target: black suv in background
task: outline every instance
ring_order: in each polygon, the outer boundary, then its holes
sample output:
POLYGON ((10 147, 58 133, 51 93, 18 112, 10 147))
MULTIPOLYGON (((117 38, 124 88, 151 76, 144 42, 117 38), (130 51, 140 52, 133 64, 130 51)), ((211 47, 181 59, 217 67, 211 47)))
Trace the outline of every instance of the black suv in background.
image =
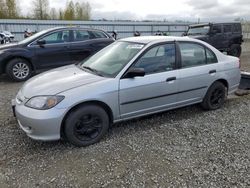
POLYGON ((0 74, 6 73, 13 80, 18 81, 22 81, 26 80, 35 72, 39 70, 45 70, 65 65, 72 64, 79 62, 92 55, 101 49, 115 41, 110 35, 105 32, 101 30, 91 29, 86 29, 78 27, 59 27, 61 28, 56 28, 45 30, 35 34, 31 37, 27 38, 20 42, 7 45, 0 46, 0 74))
POLYGON ((212 23, 200 24, 190 25, 187 32, 183 35, 186 35, 190 37, 202 40, 210 44, 219 50, 223 52, 227 52, 227 54, 239 57, 241 53, 241 45, 243 41, 243 37, 242 32, 241 23, 234 22, 232 23, 212 23))

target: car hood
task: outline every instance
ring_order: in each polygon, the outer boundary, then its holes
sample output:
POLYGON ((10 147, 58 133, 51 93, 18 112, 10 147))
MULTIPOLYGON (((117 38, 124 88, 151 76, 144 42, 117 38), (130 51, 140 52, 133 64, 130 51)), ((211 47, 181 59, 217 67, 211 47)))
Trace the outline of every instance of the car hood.
POLYGON ((10 44, 5 44, 0 46, 0 50, 4 50, 14 48, 18 48, 20 45, 17 43, 12 43, 10 44))
POLYGON ((22 95, 26 98, 30 98, 34 96, 41 95, 55 95, 64 91, 75 88, 81 86, 97 82, 104 80, 106 78, 89 73, 82 70, 75 65, 68 65, 70 66, 66 66, 59 68, 50 70, 50 71, 40 74, 32 78, 26 82, 25 83, 21 90, 22 95))

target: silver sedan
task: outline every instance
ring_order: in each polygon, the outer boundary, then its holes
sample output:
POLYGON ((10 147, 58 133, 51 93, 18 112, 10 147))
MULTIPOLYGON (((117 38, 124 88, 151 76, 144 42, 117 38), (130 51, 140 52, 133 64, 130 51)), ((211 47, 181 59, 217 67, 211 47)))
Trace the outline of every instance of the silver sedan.
POLYGON ((25 83, 18 93, 12 104, 19 125, 24 132, 33 139, 46 141, 64 138, 73 144, 79 146, 86 146, 97 142, 104 136, 111 124, 121 121, 163 111, 198 103, 206 110, 215 110, 222 107, 227 95, 235 91, 238 87, 240 80, 240 63, 238 58, 223 54, 205 42, 185 37, 148 36, 148 37, 127 38, 115 42, 81 63, 55 69, 36 76, 25 83))

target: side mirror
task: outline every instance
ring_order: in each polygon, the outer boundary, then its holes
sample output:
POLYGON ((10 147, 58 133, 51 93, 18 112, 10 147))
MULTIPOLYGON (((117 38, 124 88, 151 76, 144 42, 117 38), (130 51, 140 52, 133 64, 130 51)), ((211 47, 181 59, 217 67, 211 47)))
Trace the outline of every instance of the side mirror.
POLYGON ((39 46, 42 46, 46 44, 46 41, 44 40, 38 40, 37 43, 39 46))
POLYGON ((181 35, 183 36, 187 36, 187 32, 185 32, 181 35))
POLYGON ((124 76, 124 78, 133 78, 139 76, 137 77, 141 77, 145 76, 145 72, 144 68, 130 68, 126 73, 124 76))

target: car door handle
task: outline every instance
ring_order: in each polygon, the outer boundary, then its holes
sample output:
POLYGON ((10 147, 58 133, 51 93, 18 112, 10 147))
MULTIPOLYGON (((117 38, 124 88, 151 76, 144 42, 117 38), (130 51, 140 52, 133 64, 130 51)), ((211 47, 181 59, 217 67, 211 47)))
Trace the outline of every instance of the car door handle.
POLYGON ((209 73, 210 74, 216 73, 216 70, 210 70, 209 73))
POLYGON ((167 78, 166 81, 167 82, 173 81, 176 80, 176 77, 169 77, 171 78, 167 78))

